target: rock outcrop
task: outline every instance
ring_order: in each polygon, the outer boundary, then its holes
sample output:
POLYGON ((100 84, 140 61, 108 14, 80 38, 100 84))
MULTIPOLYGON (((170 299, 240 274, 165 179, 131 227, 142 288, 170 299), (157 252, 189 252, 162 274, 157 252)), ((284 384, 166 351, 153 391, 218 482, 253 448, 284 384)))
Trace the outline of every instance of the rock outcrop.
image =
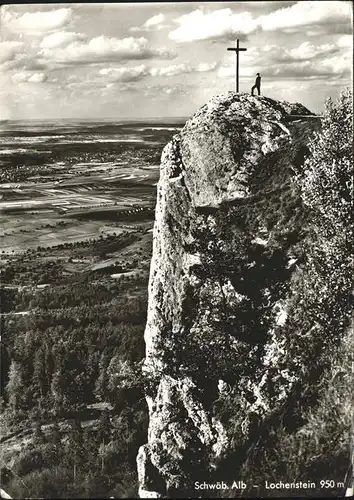
MULTIPOLYGON (((147 444, 141 447, 137 458, 141 497, 194 496, 194 482, 221 478, 229 460, 233 460, 233 474, 237 466, 235 455, 241 461, 252 440, 262 426, 285 411, 303 381, 303 364, 307 362, 301 351, 302 333, 311 336, 311 332, 289 334, 287 306, 303 251, 302 241, 306 236, 306 214, 302 207, 298 191, 292 180, 292 169, 301 164, 306 152, 306 140, 320 120, 288 120, 289 115, 310 115, 309 111, 301 105, 230 92, 212 99, 198 111, 164 149, 157 198, 153 254, 150 277, 148 316, 145 334, 146 354, 144 369, 150 418, 147 444)), ((291 422, 296 426, 296 405, 292 405, 291 422)))

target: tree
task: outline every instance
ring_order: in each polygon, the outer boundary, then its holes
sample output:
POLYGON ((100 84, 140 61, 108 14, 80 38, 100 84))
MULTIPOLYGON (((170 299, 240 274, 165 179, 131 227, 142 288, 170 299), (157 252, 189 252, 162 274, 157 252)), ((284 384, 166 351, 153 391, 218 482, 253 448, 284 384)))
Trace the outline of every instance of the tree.
MULTIPOLYGON (((352 277, 353 263, 354 233, 350 222, 353 211, 353 117, 352 92, 348 89, 342 92, 338 101, 334 102, 329 98, 326 103, 321 132, 316 132, 309 144, 310 155, 305 162, 303 170, 297 177, 300 186, 304 204, 310 208, 313 217, 314 239, 314 244, 309 256, 309 263, 323 291, 317 288, 316 292, 324 301, 324 294, 332 306, 336 308, 337 315, 347 317, 349 312, 350 304, 350 294, 353 288, 353 281, 352 277)), ((329 315, 333 316, 333 309, 329 315)))
POLYGON ((300 358, 305 370, 314 383, 310 387, 316 392, 315 379, 330 366, 334 351, 341 343, 348 329, 353 300, 353 259, 354 237, 351 225, 351 213, 353 209, 353 180, 352 173, 353 151, 353 128, 352 92, 348 90, 342 92, 338 102, 327 99, 321 131, 317 132, 309 143, 310 154, 295 177, 300 188, 303 202, 310 210, 311 232, 308 237, 305 263, 292 286, 294 291, 289 313, 292 318, 292 329, 301 333, 301 342, 294 342, 287 363, 296 363, 300 358))
POLYGON ((326 103, 324 116, 322 122, 322 130, 316 133, 309 144, 310 156, 306 159, 300 179, 303 200, 315 213, 317 224, 325 231, 330 233, 344 231, 345 235, 349 235, 349 226, 348 222, 352 213, 353 205, 353 177, 352 173, 353 155, 353 122, 352 93, 349 89, 342 92, 339 100, 335 103, 329 98, 326 103))
POLYGON ((41 420, 36 419, 34 423, 34 441, 37 446, 41 444, 46 443, 46 437, 42 429, 42 425, 40 421, 41 420))
POLYGON ((57 446, 60 445, 61 441, 61 434, 59 425, 57 421, 55 421, 52 428, 51 439, 52 443, 57 446))
POLYGON ((41 410, 41 399, 43 398, 45 389, 45 374, 44 353, 41 345, 35 353, 33 365, 34 372, 33 375, 33 383, 35 391, 34 395, 38 398, 39 402, 39 406, 41 410))
POLYGON ((108 382, 107 367, 108 369, 110 359, 106 351, 103 351, 100 358, 98 370, 99 375, 95 385, 95 394, 97 398, 102 400, 106 399, 107 386, 108 382))
POLYGON ((18 363, 14 361, 11 361, 7 386, 6 387, 7 395, 9 406, 12 411, 15 411, 22 407, 23 400, 23 390, 22 375, 20 367, 18 363))
POLYGON ((77 470, 78 466, 82 466, 84 462, 83 433, 80 420, 76 418, 71 421, 71 429, 68 437, 69 445, 69 450, 70 459, 73 465, 73 478, 75 484, 77 474, 77 470))
POLYGON ((100 441, 104 444, 106 444, 109 442, 111 433, 111 424, 110 419, 109 412, 105 407, 102 412, 99 421, 99 426, 98 430, 99 436, 100 441))

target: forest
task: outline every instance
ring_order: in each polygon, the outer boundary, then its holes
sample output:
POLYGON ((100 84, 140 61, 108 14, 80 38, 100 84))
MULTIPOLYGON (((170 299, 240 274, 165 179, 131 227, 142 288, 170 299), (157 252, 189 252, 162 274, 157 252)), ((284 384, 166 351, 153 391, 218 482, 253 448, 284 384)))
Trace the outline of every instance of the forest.
POLYGON ((1 273, 1 306, 2 356, 1 377, 2 482, 13 497, 51 498, 128 497, 137 494, 136 457, 138 447, 144 442, 147 429, 147 411, 140 368, 144 353, 143 335, 146 317, 148 268, 151 251, 151 233, 136 231, 85 242, 38 249, 12 257, 1 273), (95 271, 82 271, 81 258, 95 261, 120 248, 126 254, 111 265, 95 271), (110 277, 112 273, 118 273, 119 279, 110 277))

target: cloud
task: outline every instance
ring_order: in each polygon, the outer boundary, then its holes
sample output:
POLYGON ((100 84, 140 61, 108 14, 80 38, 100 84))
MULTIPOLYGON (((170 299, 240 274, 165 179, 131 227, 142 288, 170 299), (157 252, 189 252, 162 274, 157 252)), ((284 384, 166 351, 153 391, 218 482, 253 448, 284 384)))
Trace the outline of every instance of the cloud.
POLYGON ((139 81, 150 74, 146 66, 142 64, 143 65, 128 68, 124 67, 118 68, 104 68, 99 71, 99 74, 105 77, 108 77, 111 82, 132 82, 139 81))
POLYGON ((319 65, 328 70, 330 74, 337 76, 343 77, 352 76, 353 60, 353 55, 352 50, 346 50, 341 55, 333 57, 328 58, 320 62, 319 65))
POLYGON ((110 38, 102 35, 85 42, 76 40, 63 47, 43 48, 38 55, 43 59, 49 62, 61 65, 81 65, 128 60, 161 59, 171 59, 177 56, 175 53, 163 48, 155 49, 149 48, 147 39, 142 37, 138 38, 130 37, 122 39, 110 38))
POLYGON ((143 27, 147 28, 148 29, 152 27, 154 27, 160 24, 164 21, 165 17, 162 13, 160 13, 150 18, 144 23, 143 27))
POLYGON ((229 8, 225 8, 206 13, 202 9, 198 9, 175 20, 179 27, 169 33, 169 38, 174 41, 179 42, 189 42, 198 40, 217 39, 229 40, 234 39, 236 35, 247 35, 257 29, 257 22, 249 12, 244 12, 236 14, 229 8))
POLYGON ((214 63, 209 63, 211 64, 205 63, 200 63, 195 67, 195 71, 198 72, 207 72, 212 71, 217 68, 218 68, 220 63, 216 62, 214 63))
POLYGON ((288 63, 299 61, 307 61, 324 56, 332 54, 340 50, 337 44, 330 44, 314 45, 308 42, 303 42, 297 47, 291 49, 287 49, 283 47, 279 47, 278 45, 268 45, 263 47, 263 52, 265 52, 268 61, 288 63))
POLYGON ((234 13, 230 8, 219 9, 211 12, 206 12, 201 8, 184 15, 174 20, 179 26, 169 33, 169 38, 176 42, 190 42, 200 40, 234 40, 237 36, 241 38, 257 31, 273 31, 280 30, 294 33, 304 31, 311 35, 341 33, 351 33, 352 17, 352 10, 348 1, 318 1, 300 1, 289 6, 278 9, 268 14, 255 17, 249 12, 234 13))
MULTIPOLYGON (((50 69, 46 63, 39 61, 35 55, 31 56, 24 53, 19 53, 10 60, 1 63, 1 56, 0 59, 0 69, 2 73, 17 70, 40 71, 50 69)), ((1 52, 1 46, 0 49, 1 52)))
POLYGON ((44 83, 47 79, 47 75, 43 73, 17 72, 19 73, 14 73, 12 76, 12 81, 15 83, 44 83))
POLYGON ((171 97, 178 98, 186 96, 189 92, 193 85, 192 86, 185 83, 181 84, 176 84, 172 86, 168 86, 159 84, 160 83, 154 83, 150 85, 146 85, 144 88, 144 95, 147 97, 152 97, 158 99, 162 99, 166 98, 166 95, 169 96, 168 102, 170 102, 171 97))
POLYGON ((333 44, 325 44, 317 46, 313 45, 308 42, 303 42, 300 46, 296 48, 289 51, 290 57, 295 60, 310 60, 318 57, 325 54, 329 54, 337 51, 339 49, 333 44))
POLYGON ((146 21, 145 22, 142 26, 135 26, 130 28, 129 31, 133 32, 140 31, 147 31, 160 30, 164 28, 170 27, 169 25, 165 24, 163 24, 165 20, 165 18, 164 14, 160 13, 154 16, 153 16, 146 21))
POLYGON ((41 64, 37 61, 36 57, 25 52, 27 50, 27 46, 23 42, 13 41, 5 41, 0 43, 0 69, 2 73, 4 73, 13 70, 25 69, 40 70, 45 69, 45 66, 41 64))
POLYGON ((345 47, 352 48, 353 46, 353 36, 351 35, 342 35, 337 41, 337 45, 340 47, 345 47))
POLYGON ((195 66, 183 63, 176 65, 171 65, 159 68, 149 68, 143 64, 138 66, 132 67, 106 68, 101 69, 98 74, 108 80, 109 83, 116 82, 124 82, 124 83, 141 81, 143 79, 149 76, 158 77, 169 77, 184 74, 213 71, 217 67, 217 63, 201 63, 195 66))
POLYGON ((42 83, 46 81, 48 76, 43 73, 35 73, 31 76, 29 77, 28 82, 35 83, 42 83))
POLYGON ((201 72, 207 72, 212 71, 217 68, 217 63, 210 63, 212 64, 205 63, 201 63, 195 66, 190 65, 183 63, 176 65, 171 65, 166 67, 158 68, 152 68, 149 73, 153 76, 160 76, 158 77, 164 76, 168 77, 183 74, 201 72))
POLYGON ((2 41, 4 42, 0 42, 0 64, 10 61, 14 60, 18 54, 22 51, 24 45, 23 42, 11 41, 2 41))
POLYGON ((266 78, 283 79, 309 80, 326 79, 340 79, 349 76, 352 65, 350 62, 351 57, 349 53, 345 53, 340 56, 332 57, 317 61, 303 61, 285 64, 280 67, 275 65, 265 69, 266 78))
POLYGON ((49 35, 44 37, 40 43, 40 47, 46 49, 50 49, 55 48, 64 47, 76 41, 80 41, 85 39, 84 35, 79 33, 60 31, 62 32, 53 33, 49 35))
POLYGON ((348 2, 342 1, 300 1, 295 4, 285 8, 279 9, 269 14, 260 17, 259 21, 263 31, 286 30, 295 31, 305 26, 312 26, 317 27, 325 25, 336 26, 351 23, 352 9, 348 2))
MULTIPOLYGON (((240 67, 240 75, 247 78, 251 77, 253 78, 256 72, 260 71, 265 79, 275 80, 294 79, 303 80, 326 77, 332 79, 349 77, 352 64, 352 47, 347 38, 340 37, 336 43, 316 45, 304 42, 297 47, 287 49, 276 45, 268 45, 255 49, 251 49, 242 55, 242 63, 240 67)), ((234 77, 235 65, 234 57, 229 56, 220 67, 217 75, 222 78, 234 77)))
POLYGON ((264 47, 262 51, 267 51, 267 56, 261 58, 264 60, 268 59, 270 66, 278 66, 278 70, 271 71, 272 74, 288 76, 298 76, 304 78, 318 75, 338 77, 342 77, 349 74, 352 64, 352 42, 350 43, 346 36, 341 36, 335 43, 329 44, 323 44, 316 46, 305 41, 297 47, 292 49, 286 49, 276 46, 264 47))
POLYGON ((29 12, 22 14, 11 11, 10 6, 3 6, 1 10, 1 24, 3 28, 6 28, 16 33, 23 34, 41 34, 55 31, 68 25, 71 20, 72 14, 72 8, 62 8, 54 10, 42 12, 29 12))

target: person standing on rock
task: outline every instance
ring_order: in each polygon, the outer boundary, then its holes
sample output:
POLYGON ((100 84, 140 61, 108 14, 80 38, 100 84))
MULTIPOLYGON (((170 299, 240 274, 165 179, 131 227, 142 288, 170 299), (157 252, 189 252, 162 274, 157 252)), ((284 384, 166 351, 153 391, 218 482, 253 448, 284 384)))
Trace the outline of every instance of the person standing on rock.
POLYGON ((252 88, 251 91, 251 95, 254 95, 254 90, 257 89, 258 91, 258 95, 262 94, 261 93, 260 91, 261 77, 259 73, 257 73, 257 75, 256 79, 255 84, 252 88))

